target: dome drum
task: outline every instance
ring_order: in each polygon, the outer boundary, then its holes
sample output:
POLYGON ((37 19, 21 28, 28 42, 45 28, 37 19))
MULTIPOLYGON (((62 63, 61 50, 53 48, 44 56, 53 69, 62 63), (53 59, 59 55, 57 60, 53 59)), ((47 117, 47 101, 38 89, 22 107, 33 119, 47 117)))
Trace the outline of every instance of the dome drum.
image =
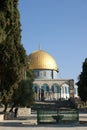
POLYGON ((57 71, 53 70, 33 70, 35 77, 35 79, 57 79, 58 74, 57 71))

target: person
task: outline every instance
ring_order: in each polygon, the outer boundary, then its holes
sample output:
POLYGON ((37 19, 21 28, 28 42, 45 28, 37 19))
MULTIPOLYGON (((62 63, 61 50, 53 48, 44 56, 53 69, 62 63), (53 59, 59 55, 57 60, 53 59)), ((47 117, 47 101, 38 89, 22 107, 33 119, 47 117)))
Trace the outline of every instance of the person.
POLYGON ((17 106, 14 111, 14 117, 17 117, 18 110, 17 106))

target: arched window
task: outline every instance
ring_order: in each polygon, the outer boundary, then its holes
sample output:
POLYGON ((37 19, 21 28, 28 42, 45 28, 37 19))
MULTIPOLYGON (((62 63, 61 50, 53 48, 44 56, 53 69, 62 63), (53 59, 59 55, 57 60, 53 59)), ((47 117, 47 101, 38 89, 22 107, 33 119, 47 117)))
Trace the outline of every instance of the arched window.
POLYGON ((60 88, 58 84, 53 84, 52 87, 52 92, 60 93, 60 88))
POLYGON ((61 91, 61 93, 64 93, 64 86, 62 86, 61 91))
POLYGON ((63 84, 62 87, 62 91, 61 89, 62 93, 69 94, 69 85, 67 84, 63 84))
POLYGON ((40 92, 39 91, 39 85, 37 84, 33 84, 33 88, 36 93, 40 92))
POLYGON ((41 86, 41 90, 42 88, 45 92, 49 92, 49 88, 48 84, 44 84, 41 86))

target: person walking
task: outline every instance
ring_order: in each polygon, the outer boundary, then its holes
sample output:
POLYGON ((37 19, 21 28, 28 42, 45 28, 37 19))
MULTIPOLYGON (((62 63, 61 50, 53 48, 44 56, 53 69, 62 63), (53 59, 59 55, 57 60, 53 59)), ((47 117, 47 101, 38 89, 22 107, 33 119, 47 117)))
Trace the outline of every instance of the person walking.
POLYGON ((18 111, 18 110, 17 106, 14 111, 14 116, 16 119, 18 111))

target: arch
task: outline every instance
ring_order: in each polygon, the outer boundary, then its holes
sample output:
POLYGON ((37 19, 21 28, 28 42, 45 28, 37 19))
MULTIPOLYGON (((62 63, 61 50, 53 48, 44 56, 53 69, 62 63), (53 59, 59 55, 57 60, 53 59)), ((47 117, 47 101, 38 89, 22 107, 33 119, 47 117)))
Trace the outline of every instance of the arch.
POLYGON ((60 86, 56 83, 54 83, 51 88, 52 90, 52 92, 60 93, 60 86))
POLYGON ((65 83, 63 85, 62 83, 61 92, 64 93, 69 94, 69 85, 65 83))
POLYGON ((49 90, 49 85, 45 83, 41 86, 41 90, 44 90, 45 92, 49 92, 50 88, 49 90))
POLYGON ((33 87, 35 94, 35 100, 37 100, 37 102, 40 98, 40 91, 39 93, 40 89, 39 85, 35 83, 34 85, 33 83, 33 87))
POLYGON ((61 90, 61 98, 67 99, 71 96, 70 95, 69 85, 65 83, 63 85, 62 83, 61 90))
POLYGON ((36 93, 40 92, 39 91, 39 85, 35 83, 34 85, 33 83, 33 88, 36 93))
POLYGON ((47 100, 49 100, 49 94, 50 92, 49 85, 45 83, 41 86, 41 99, 42 101, 47 100))

